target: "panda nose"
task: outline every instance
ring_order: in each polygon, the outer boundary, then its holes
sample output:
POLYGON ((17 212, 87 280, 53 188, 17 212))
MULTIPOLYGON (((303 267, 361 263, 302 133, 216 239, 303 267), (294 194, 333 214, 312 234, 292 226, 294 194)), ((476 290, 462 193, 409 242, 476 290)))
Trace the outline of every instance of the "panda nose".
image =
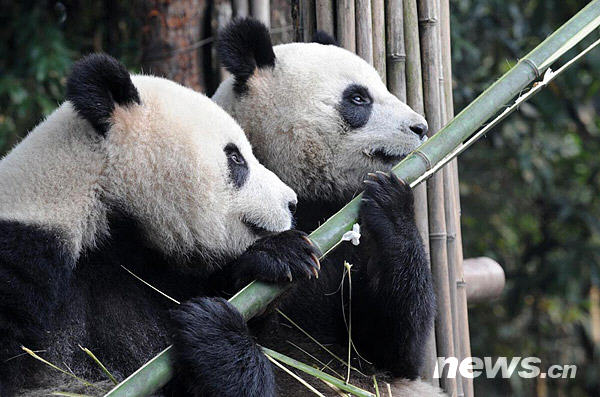
POLYGON ((294 215, 296 211, 297 207, 297 203, 293 201, 288 203, 288 207, 291 214, 294 215))
POLYGON ((417 134, 421 139, 427 134, 428 130, 428 126, 425 124, 421 123, 417 123, 410 126, 410 130, 417 134))

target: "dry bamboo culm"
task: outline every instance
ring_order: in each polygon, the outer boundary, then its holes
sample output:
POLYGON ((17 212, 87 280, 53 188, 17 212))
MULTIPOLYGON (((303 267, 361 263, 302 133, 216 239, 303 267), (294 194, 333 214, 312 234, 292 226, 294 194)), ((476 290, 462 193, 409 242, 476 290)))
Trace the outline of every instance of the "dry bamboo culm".
MULTIPOLYGON (((455 357, 454 346, 451 288, 449 281, 447 234, 445 214, 444 189, 443 172, 437 172, 427 183, 427 187, 430 255, 431 267, 438 307, 435 325, 436 343, 437 356, 448 357, 455 357)), ((442 74, 440 51, 441 47, 439 26, 438 5, 436 0, 417 0, 421 54, 424 106, 430 136, 438 132, 443 124, 442 112, 443 108, 440 87, 440 78, 442 74)), ((452 395, 457 395, 457 379, 453 377, 448 377, 447 368, 441 373, 440 385, 444 390, 452 395)))
MULTIPOLYGON (((470 335, 468 319, 467 296, 466 284, 464 280, 462 241, 462 236, 460 220, 460 197, 458 177, 458 162, 455 157, 446 167, 445 176, 448 187, 451 191, 447 196, 446 204, 450 206, 448 213, 448 228, 453 230, 448 234, 448 248, 449 262, 454 271, 453 276, 450 280, 450 285, 454 292, 454 299, 455 309, 453 322, 455 343, 455 352, 460 361, 471 356, 470 335)), ((445 106, 445 124, 454 118, 452 86, 450 13, 449 0, 439 0, 440 4, 441 42, 442 69, 444 78, 443 91, 445 106)), ((459 393, 467 397, 474 397, 473 378, 461 377, 462 384, 457 385, 459 393)))
MULTIPOLYGON (((417 112, 424 115, 423 93, 421 59, 417 5, 417 0, 403 0, 402 6, 403 10, 403 27, 406 61, 405 69, 406 91, 406 103, 417 112)), ((427 252, 430 258, 427 194, 426 184, 421 183, 414 188, 415 210, 416 222, 427 252)), ((421 374, 422 378, 439 387, 439 379, 433 377, 435 367, 437 360, 437 354, 435 332, 431 332, 428 342, 425 362, 421 374)), ((389 76, 390 82, 393 77, 389 76)))

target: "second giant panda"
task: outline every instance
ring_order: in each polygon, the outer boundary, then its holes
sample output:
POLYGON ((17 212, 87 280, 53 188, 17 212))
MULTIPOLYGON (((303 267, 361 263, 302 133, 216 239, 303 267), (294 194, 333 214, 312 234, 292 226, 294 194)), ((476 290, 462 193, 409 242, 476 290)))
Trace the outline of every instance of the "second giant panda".
MULTIPOLYGON (((55 386, 54 391, 69 391, 59 373, 23 353, 21 345, 38 352, 46 359, 92 382, 103 378, 102 372, 79 346, 88 347, 117 379, 123 379, 167 346, 171 338, 175 344, 177 376, 170 395, 256 395, 251 378, 270 365, 249 336, 241 315, 223 299, 205 297, 219 295, 224 287, 218 283, 222 265, 251 247, 244 255, 278 274, 290 272, 298 278, 311 273, 314 250, 301 233, 290 230, 297 199, 293 191, 257 161, 240 126, 226 113, 205 96, 162 78, 131 75, 114 59, 104 55, 91 55, 76 63, 67 82, 67 100, 0 161, 0 396, 6 397, 20 391, 24 396, 47 395, 49 390, 37 392, 32 389, 55 386), (210 376, 202 379, 192 364, 195 353, 209 360, 210 376), (131 272, 174 299, 188 302, 178 306, 130 274, 131 272), (225 390, 237 380, 249 389, 225 390), (276 252, 263 252, 282 241, 286 243, 276 252), (286 255, 295 259, 289 266, 276 255, 286 255)), ((81 391, 87 395, 102 392, 94 387, 81 391)), ((259 384, 272 382, 268 372, 260 379, 259 384)))
MULTIPOLYGON (((361 242, 358 248, 346 242, 327 257, 318 280, 311 280, 299 286, 282 301, 281 310, 305 331, 341 357, 346 357, 348 348, 349 286, 344 275, 344 261, 350 262, 352 278, 351 322, 353 366, 362 372, 353 371, 353 381, 366 388, 373 389, 371 374, 383 374, 380 380, 404 379, 394 384, 394 395, 405 396, 438 395, 440 391, 418 380, 435 314, 435 299, 428 262, 414 219, 412 192, 406 184, 385 172, 421 144, 427 131, 426 120, 390 93, 373 67, 354 54, 335 45, 332 38, 324 34, 319 34, 319 42, 283 44, 273 47, 266 27, 253 19, 236 20, 222 31, 218 44, 220 60, 232 75, 220 85, 212 98, 238 121, 248 136, 259 160, 295 190, 299 197, 297 220, 299 229, 310 232, 361 191, 365 190, 360 209, 361 242)), ((257 330, 261 343, 306 362, 344 374, 345 367, 295 329, 280 315, 257 330)), ((311 392, 282 372, 278 378, 280 395, 296 396, 311 392)), ((308 380, 320 391, 329 395, 338 395, 320 381, 308 380)))

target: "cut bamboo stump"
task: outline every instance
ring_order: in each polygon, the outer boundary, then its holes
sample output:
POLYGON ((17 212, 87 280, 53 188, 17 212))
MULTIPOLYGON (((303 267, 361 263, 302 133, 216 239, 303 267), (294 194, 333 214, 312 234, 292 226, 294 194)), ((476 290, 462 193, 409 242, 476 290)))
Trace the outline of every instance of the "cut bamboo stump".
POLYGON ((505 283, 505 275, 503 269, 497 262, 490 258, 486 257, 473 258, 465 259, 463 263, 464 273, 464 281, 466 285, 466 292, 468 303, 488 302, 499 297, 504 289, 505 283))

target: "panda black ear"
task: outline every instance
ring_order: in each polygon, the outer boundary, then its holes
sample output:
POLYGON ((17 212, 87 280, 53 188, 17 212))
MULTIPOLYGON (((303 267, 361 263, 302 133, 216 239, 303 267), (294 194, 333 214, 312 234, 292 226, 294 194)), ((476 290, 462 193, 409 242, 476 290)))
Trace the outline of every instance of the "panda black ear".
POLYGON ((124 106, 135 103, 139 104, 140 100, 138 92, 131 80, 130 75, 126 68, 114 58, 104 54, 92 54, 83 58, 74 64, 67 82, 66 99, 71 102, 78 114, 90 122, 99 133, 105 135, 109 128, 109 119, 115 109, 115 103, 124 106))
POLYGON ((319 30, 317 30, 314 34, 312 41, 313 42, 325 45, 332 45, 339 46, 338 42, 330 35, 327 33, 323 31, 319 30))
POLYGON ((273 51, 273 47, 267 27, 262 23, 256 20, 248 18, 234 20, 220 32, 217 44, 217 49, 220 60, 227 70, 235 76, 235 83, 234 88, 236 92, 241 94, 247 90, 247 82, 256 68, 274 67, 275 63, 275 55, 273 51))

